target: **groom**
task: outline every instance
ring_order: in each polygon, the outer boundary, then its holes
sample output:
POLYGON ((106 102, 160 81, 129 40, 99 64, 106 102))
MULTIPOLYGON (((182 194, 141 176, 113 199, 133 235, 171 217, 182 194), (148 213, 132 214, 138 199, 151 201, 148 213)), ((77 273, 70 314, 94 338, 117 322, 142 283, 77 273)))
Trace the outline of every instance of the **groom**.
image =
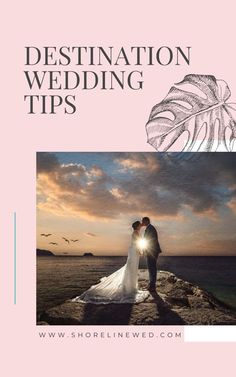
POLYGON ((148 289, 151 293, 152 292, 156 291, 157 269, 157 259, 160 252, 161 254, 161 249, 159 244, 157 231, 156 230, 154 226, 150 223, 150 219, 147 217, 143 217, 142 222, 142 226, 145 226, 146 228, 144 235, 144 238, 147 242, 146 253, 147 263, 149 274, 149 284, 148 289))

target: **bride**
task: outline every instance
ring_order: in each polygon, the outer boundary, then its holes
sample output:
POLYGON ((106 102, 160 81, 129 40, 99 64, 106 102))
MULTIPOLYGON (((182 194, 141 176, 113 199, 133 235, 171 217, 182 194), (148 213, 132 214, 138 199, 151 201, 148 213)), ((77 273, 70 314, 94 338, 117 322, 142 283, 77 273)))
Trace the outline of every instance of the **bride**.
POLYGON ((100 304, 119 303, 136 303, 144 301, 149 295, 148 291, 144 291, 138 290, 138 277, 139 255, 138 241, 140 240, 140 234, 141 224, 139 221, 135 221, 132 225, 133 231, 131 244, 129 248, 127 260, 125 265, 110 275, 101 279, 100 283, 91 287, 81 295, 71 300, 76 302, 100 304))

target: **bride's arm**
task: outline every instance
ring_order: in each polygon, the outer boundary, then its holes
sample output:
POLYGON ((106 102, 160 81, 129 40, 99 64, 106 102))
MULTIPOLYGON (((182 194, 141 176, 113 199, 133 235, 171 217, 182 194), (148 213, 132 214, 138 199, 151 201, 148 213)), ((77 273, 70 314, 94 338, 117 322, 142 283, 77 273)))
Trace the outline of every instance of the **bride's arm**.
POLYGON ((138 241, 140 238, 140 234, 137 232, 133 232, 132 237, 133 243, 137 246, 138 241))

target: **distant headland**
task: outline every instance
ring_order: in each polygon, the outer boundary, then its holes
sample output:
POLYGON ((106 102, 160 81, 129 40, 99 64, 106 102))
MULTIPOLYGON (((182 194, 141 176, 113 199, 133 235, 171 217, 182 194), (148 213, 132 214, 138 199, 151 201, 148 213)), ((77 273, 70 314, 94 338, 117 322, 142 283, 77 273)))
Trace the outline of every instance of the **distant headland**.
POLYGON ((42 256, 53 257, 56 255, 54 254, 50 251, 48 250, 36 249, 36 255, 38 256, 42 256))
POLYGON ((67 253, 59 254, 55 254, 52 252, 48 250, 36 249, 36 255, 40 257, 73 257, 94 257, 94 254, 91 252, 86 252, 81 255, 71 255, 67 253))

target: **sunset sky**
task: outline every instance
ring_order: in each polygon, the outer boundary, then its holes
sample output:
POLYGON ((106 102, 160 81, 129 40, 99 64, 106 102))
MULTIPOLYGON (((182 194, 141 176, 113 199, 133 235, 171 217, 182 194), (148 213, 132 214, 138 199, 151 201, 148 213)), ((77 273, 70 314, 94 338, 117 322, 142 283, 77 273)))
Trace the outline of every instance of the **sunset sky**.
POLYGON ((164 255, 236 255, 236 153, 225 153, 171 154, 131 152, 119 153, 49 153, 39 152, 37 158, 37 247, 59 254, 81 255, 85 252, 92 252, 97 255, 126 255, 130 241, 132 222, 144 216, 149 216, 152 222, 157 228, 164 255), (78 239, 80 241, 67 243, 62 237, 72 240, 78 239), (48 237, 42 237, 41 233, 53 233, 48 237), (54 241, 57 245, 49 244, 54 241))

